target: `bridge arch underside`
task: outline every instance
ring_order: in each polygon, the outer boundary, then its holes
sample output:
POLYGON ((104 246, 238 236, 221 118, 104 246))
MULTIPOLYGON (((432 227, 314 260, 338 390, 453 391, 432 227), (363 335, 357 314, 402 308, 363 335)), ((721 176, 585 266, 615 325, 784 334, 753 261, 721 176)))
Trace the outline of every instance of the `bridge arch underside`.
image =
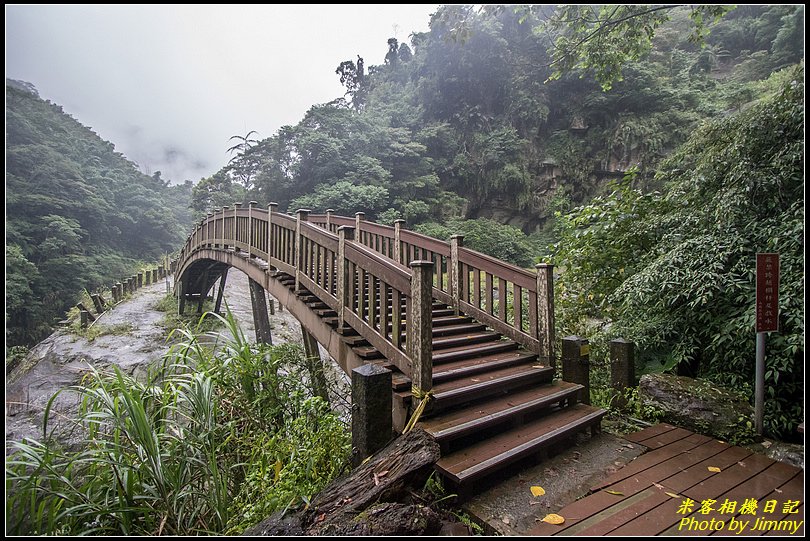
POLYGON ((288 275, 271 268, 262 260, 248 257, 246 253, 211 249, 201 249, 190 255, 176 275, 175 289, 187 302, 206 297, 225 270, 232 267, 244 272, 248 277, 259 284, 282 304, 320 344, 347 374, 351 375, 351 370, 365 363, 343 339, 343 336, 321 318, 289 287, 282 282, 288 275))

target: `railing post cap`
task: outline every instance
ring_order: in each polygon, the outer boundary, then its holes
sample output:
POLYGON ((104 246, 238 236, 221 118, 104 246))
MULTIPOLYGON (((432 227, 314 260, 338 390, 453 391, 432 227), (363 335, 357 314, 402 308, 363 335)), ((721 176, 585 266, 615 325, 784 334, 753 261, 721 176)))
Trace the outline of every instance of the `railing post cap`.
POLYGON ((254 200, 251 200, 248 204, 249 207, 252 207, 258 205, 258 202, 254 200))
POLYGON ((223 205, 222 210, 225 211, 229 209, 229 206, 227 205, 223 205))
POLYGON ((309 209, 301 208, 296 210, 296 214, 302 214, 307 215, 312 211, 309 209))
POLYGON ((535 265, 536 270, 537 269, 546 268, 553 268, 554 266, 555 265, 551 263, 547 263, 543 262, 544 263, 539 263, 535 265))
POLYGON ((272 208, 278 207, 279 204, 276 202, 271 202, 267 205, 270 207, 274 207, 272 208))
POLYGON ((392 223, 397 224, 405 224, 406 222, 406 220, 404 219, 397 219, 392 223))
POLYGON ((214 215, 214 211, 208 211, 207 213, 207 217, 208 215, 209 217, 214 215))
POLYGON ((561 340, 579 341, 583 341, 586 340, 585 338, 577 335, 570 335, 565 337, 561 340))
POLYGON ((425 260, 415 260, 411 262, 409 266, 412 268, 420 267, 423 268, 427 267, 431 267, 435 266, 433 261, 425 260))
POLYGON ((326 214, 330 214, 334 212, 335 212, 335 210, 330 208, 326 209, 325 212, 326 214))
POLYGON ((362 218, 366 215, 365 214, 364 212, 357 212, 356 211, 355 216, 362 218))
POLYGON ((620 337, 618 338, 613 339, 609 342, 613 343, 626 344, 632 344, 633 342, 620 337))
POLYGON ((346 225, 342 225, 337 228, 338 233, 342 232, 347 233, 353 233, 355 229, 355 227, 354 226, 346 225))

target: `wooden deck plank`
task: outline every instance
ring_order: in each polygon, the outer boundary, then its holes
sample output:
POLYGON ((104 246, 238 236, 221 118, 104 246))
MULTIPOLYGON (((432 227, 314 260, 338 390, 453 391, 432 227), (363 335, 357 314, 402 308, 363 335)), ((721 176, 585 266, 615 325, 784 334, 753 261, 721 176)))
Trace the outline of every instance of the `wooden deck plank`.
POLYGON ((695 434, 666 446, 646 453, 638 457, 621 469, 591 488, 592 492, 601 489, 638 474, 643 471, 670 459, 675 458, 691 450, 712 440, 710 437, 695 434))
MULTIPOLYGON (((675 492, 698 502, 708 498, 716 499, 716 496, 746 481, 769 466, 773 462, 762 455, 754 455, 741 448, 733 447, 721 453, 697 464, 677 475, 662 481, 663 486, 675 488, 675 492), (708 472, 709 465, 722 469, 720 473, 708 472), (744 458, 729 463, 729 459, 742 454, 747 454, 744 458), (725 460, 720 460, 721 455, 725 455, 725 460)), ((678 524, 683 517, 677 511, 684 498, 672 498, 667 501, 618 528, 612 531, 610 535, 658 535, 674 525, 678 524)))
POLYGON ((624 436, 624 438, 631 442, 640 444, 645 440, 652 437, 657 436, 671 430, 674 430, 676 427, 672 425, 664 423, 659 423, 659 424, 649 427, 635 433, 624 436))

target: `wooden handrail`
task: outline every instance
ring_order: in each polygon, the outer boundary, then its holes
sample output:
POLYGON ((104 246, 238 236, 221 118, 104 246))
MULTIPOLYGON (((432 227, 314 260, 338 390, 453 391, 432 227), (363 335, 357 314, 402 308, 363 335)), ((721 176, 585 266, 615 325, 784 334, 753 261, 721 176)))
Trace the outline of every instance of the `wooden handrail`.
POLYGON ((424 349, 407 347, 401 336, 403 320, 408 330, 408 337, 425 335, 426 330, 415 331, 413 325, 430 325, 430 315, 406 313, 403 303, 413 308, 414 269, 418 269, 420 283, 432 281, 433 297, 454 307, 458 313, 468 314, 554 363, 553 344, 553 266, 538 265, 535 273, 465 247, 460 235, 448 242, 405 229, 400 219, 393 227, 366 221, 361 213, 353 217, 338 216, 329 211, 324 214, 312 214, 302 209, 296 217, 277 212, 274 202, 264 209, 252 201, 246 209, 239 204, 212 212, 194 228, 180 254, 178 266, 197 249, 211 248, 244 252, 248 258, 260 258, 268 263, 270 272, 276 269, 296 277, 296 289, 306 288, 339 314, 339 322, 349 324, 409 377, 417 365, 421 371, 427 361, 424 349))

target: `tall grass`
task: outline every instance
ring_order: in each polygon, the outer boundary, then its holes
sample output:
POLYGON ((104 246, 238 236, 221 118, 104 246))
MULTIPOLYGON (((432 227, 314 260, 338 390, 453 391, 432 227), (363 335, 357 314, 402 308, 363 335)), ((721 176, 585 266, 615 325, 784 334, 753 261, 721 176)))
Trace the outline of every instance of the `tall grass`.
POLYGON ((14 451, 6 461, 7 534, 95 534, 134 535, 237 533, 277 509, 304 502, 340 472, 348 459, 349 443, 348 431, 322 400, 313 397, 301 375, 305 361, 298 347, 257 347, 248 343, 230 312, 226 317, 218 316, 228 332, 224 338, 214 333, 208 338, 217 340, 216 348, 205 345, 187 328, 175 331, 181 339, 145 381, 139 381, 115 368, 110 371, 90 370, 81 385, 68 389, 82 399, 75 423, 83 430, 84 440, 79 451, 62 448, 49 434, 50 403, 46 410, 42 441, 11 443, 14 451))

